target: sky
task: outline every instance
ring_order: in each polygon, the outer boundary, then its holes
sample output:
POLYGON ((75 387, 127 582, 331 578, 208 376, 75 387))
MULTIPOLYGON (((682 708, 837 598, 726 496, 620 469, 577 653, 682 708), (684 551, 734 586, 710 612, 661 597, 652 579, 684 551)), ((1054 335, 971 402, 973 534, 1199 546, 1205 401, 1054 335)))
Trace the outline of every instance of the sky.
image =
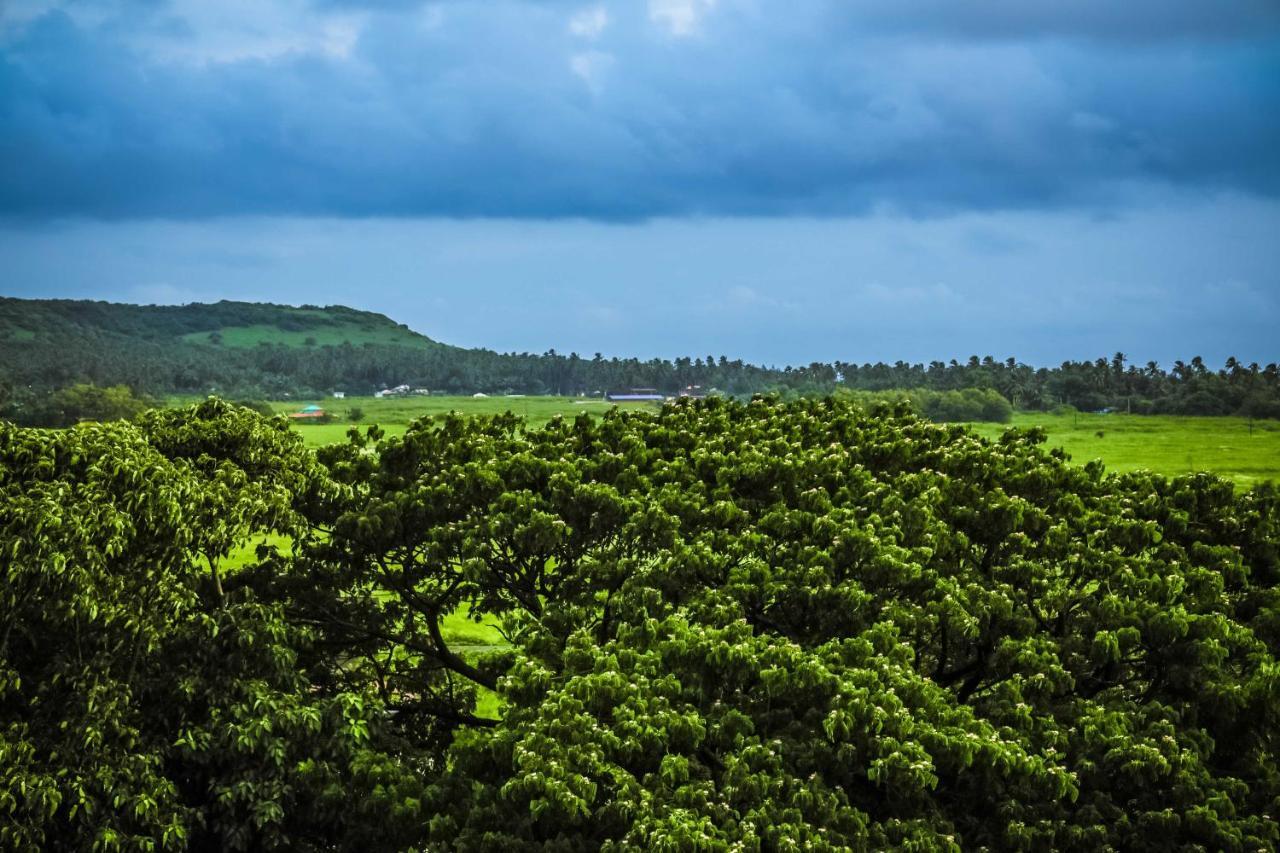
POLYGON ((1011 355, 1037 365, 1125 352, 1134 360, 1280 361, 1280 4, 1272 0, 971 0, 640 0, 592 3, 539 0, 3 0, 0 4, 0 295, 174 304, 225 299, 345 305, 383 312, 440 341, 499 350, 631 356, 723 355, 769 364, 1011 355))

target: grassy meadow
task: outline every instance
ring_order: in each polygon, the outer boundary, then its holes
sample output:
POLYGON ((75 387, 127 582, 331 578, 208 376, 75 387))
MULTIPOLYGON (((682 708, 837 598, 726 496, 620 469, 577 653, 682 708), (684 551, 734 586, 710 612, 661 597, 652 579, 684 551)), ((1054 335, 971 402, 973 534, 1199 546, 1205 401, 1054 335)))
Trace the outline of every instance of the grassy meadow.
MULTIPOLYGON (((1015 414, 1012 426, 1046 428, 1048 445, 1063 448, 1075 463, 1082 464, 1098 458, 1113 472, 1147 469, 1169 476, 1202 471, 1217 473, 1246 488, 1263 480, 1280 481, 1280 422, 1228 417, 1152 416, 1113 414, 1055 414, 1028 412, 1015 414)), ((974 431, 989 438, 997 438, 1008 426, 996 424, 969 424, 974 431)))
MULTIPOLYGON (((1011 427, 1042 426, 1047 432, 1049 446, 1063 448, 1078 465, 1098 458, 1112 471, 1147 469, 1169 476, 1199 471, 1215 472, 1245 487, 1264 480, 1280 481, 1280 422, 1227 417, 1150 416, 1115 414, 1055 414, 1027 412, 1015 414, 1011 427)), ((532 397, 453 397, 361 398, 271 402, 277 412, 290 413, 314 402, 339 418, 332 424, 297 423, 297 429, 311 447, 342 441, 351 425, 345 414, 356 406, 365 413, 361 425, 379 424, 389 435, 402 434, 412 419, 455 411, 468 415, 493 414, 512 410, 536 429, 558 414, 570 417, 582 412, 599 413, 614 405, 599 399, 532 397)), ((967 425, 985 437, 995 439, 1011 425, 976 423, 967 425)), ((653 404, 621 404, 626 408, 652 410, 653 404)))
POLYGON ((614 404, 600 399, 582 399, 543 396, 513 397, 410 396, 377 399, 370 397, 289 401, 273 401, 269 404, 279 413, 286 414, 299 411, 307 405, 319 405, 337 418, 337 422, 326 424, 299 422, 295 425, 309 447, 344 441, 352 423, 346 414, 355 407, 363 411, 363 419, 356 425, 363 426, 378 424, 389 436, 402 434, 410 422, 425 416, 441 415, 453 411, 466 415, 488 415, 511 411, 524 418, 531 428, 543 426, 557 414, 571 418, 583 412, 600 413, 616 405, 626 408, 653 411, 653 404, 641 403, 614 404))

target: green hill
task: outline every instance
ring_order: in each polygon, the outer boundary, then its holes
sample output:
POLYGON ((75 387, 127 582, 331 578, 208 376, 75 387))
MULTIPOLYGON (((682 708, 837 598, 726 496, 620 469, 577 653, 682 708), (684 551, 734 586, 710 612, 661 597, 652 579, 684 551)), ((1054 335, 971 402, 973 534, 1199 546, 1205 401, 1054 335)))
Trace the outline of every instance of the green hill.
POLYGON ((232 348, 251 348, 265 345, 291 347, 376 345, 431 349, 443 346, 380 314, 338 306, 294 306, 226 301, 178 306, 144 306, 73 300, 23 300, 0 297, 0 341, 11 343, 59 342, 71 336, 115 337, 155 343, 175 343, 232 348))
POLYGON ((89 301, 0 298, 0 415, 20 419, 50 393, 74 385, 125 386, 150 395, 217 395, 236 398, 277 399, 285 397, 324 396, 338 391, 357 396, 404 385, 443 394, 502 393, 565 395, 594 394, 635 387, 658 388, 671 395, 689 386, 714 387, 729 393, 752 393, 784 381, 808 383, 808 374, 779 371, 728 360, 585 359, 576 354, 497 353, 491 350, 461 348, 434 341, 383 315, 341 306, 294 306, 226 301, 178 306, 145 306, 89 301))
POLYGON ((882 393, 907 389, 917 403, 926 392, 948 404, 929 414, 944 420, 971 419, 950 404, 973 398, 1026 410, 1050 411, 1065 405, 1083 411, 1280 418, 1280 365, 1247 363, 1231 357, 1215 372, 1197 356, 1166 371, 1153 362, 1138 367, 1123 354, 1040 369, 1011 359, 971 356, 966 362, 894 363, 819 362, 782 369, 753 365, 724 355, 662 359, 583 357, 576 353, 507 353, 455 347, 432 340, 383 315, 340 306, 291 306, 228 301, 180 306, 145 306, 69 300, 28 300, 0 297, 0 416, 18 420, 51 393, 77 384, 124 385, 142 394, 272 399, 324 396, 337 391, 353 397, 404 385, 438 394, 602 395, 635 388, 653 388, 669 396, 716 391, 733 396, 772 391, 784 395, 818 395, 841 391, 882 393))
POLYGON ((210 394, 256 398, 343 390, 360 395, 401 384, 463 392, 507 381, 502 369, 505 356, 443 345, 379 314, 340 306, 292 306, 227 301, 179 306, 144 306, 89 301, 0 299, 0 406, 16 417, 51 392, 74 384, 125 385, 145 394, 210 394))

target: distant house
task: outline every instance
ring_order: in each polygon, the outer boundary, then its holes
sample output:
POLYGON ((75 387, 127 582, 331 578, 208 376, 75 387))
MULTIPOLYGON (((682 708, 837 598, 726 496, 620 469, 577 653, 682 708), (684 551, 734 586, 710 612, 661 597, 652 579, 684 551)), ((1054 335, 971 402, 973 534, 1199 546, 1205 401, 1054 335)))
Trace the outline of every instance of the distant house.
POLYGON ((410 386, 406 384, 402 384, 391 388, 378 391, 373 395, 377 398, 382 398, 390 396, 401 396, 408 395, 411 391, 410 386))
POLYGON ((334 391, 332 395, 334 399, 345 399, 345 391, 334 391))
POLYGON ((289 415, 291 419, 321 419, 327 417, 327 413, 318 405, 309 405, 300 411, 289 415))
POLYGON ((707 396, 700 385, 689 385, 680 392, 679 396, 683 398, 703 399, 707 396))
POLYGON ((622 393, 610 393, 606 394, 606 399, 613 402, 664 402, 666 398, 655 389, 649 388, 633 388, 626 392, 622 393))

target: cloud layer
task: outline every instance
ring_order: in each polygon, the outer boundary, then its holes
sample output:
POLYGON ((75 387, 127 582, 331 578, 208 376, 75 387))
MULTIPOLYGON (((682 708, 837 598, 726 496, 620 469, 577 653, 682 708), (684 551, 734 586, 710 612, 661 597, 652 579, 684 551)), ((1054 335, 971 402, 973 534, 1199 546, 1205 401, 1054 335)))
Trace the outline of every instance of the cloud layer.
POLYGON ((574 3, 555 0, 282 0, 278 2, 175 0, 59 3, 13 0, 0 11, 0 215, 11 217, 194 218, 243 214, 631 219, 678 216, 925 214, 1014 209, 1111 211, 1166 193, 1280 195, 1280 6, 1270 0, 1104 2, 817 0, 788 4, 727 0, 574 3))
POLYGON ((0 228, 3 290, 11 295, 174 303, 223 299, 349 305, 383 312, 447 343, 507 350, 653 357, 724 355, 758 362, 804 364, 814 360, 919 360, 1012 355, 1040 366, 1123 351, 1139 362, 1185 360, 1198 354, 1218 365, 1229 355, 1264 362, 1280 360, 1275 330, 1280 327, 1280 249, 1280 201, 1222 198, 1195 203, 1153 204, 1107 220, 1079 212, 1000 212, 921 219, 882 215, 843 219, 661 219, 627 225, 562 221, 267 218, 229 218, 195 222, 79 222, 0 228))

